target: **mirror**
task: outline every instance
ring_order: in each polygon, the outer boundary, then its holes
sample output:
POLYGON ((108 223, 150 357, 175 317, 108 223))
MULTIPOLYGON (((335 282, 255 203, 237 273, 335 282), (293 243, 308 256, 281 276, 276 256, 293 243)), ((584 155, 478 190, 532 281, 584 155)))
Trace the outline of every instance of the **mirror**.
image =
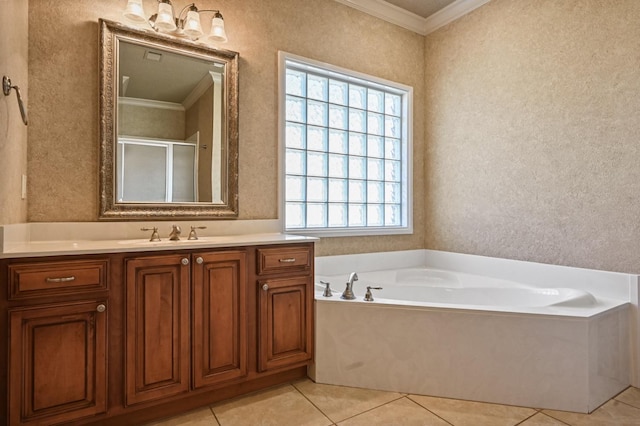
POLYGON ((100 219, 113 220, 122 219, 231 218, 238 216, 238 53, 216 49, 191 41, 132 28, 115 22, 100 20, 101 42, 101 94, 100 219))

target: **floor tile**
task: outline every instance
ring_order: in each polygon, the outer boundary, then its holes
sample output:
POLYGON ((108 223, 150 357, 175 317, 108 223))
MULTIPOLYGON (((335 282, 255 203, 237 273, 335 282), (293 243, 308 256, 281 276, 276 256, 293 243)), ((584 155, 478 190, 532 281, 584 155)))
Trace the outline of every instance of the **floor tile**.
POLYGON ((615 400, 611 400, 602 406, 589 415, 577 413, 549 410, 542 411, 552 417, 560 420, 573 426, 640 426, 640 409, 615 400))
POLYGON ((291 385, 286 385, 253 394, 227 402, 216 404, 211 407, 221 426, 329 426, 332 422, 325 416, 291 385))
POLYGON ((369 426, 382 425, 386 426, 391 425, 414 426, 450 426, 449 424, 413 401, 406 398, 402 398, 356 416, 339 423, 338 426, 369 426))
POLYGON ((640 409, 640 389, 631 387, 626 390, 614 398, 617 400, 633 406, 640 409))
POLYGON ((186 413, 167 419, 148 424, 147 426, 218 426, 219 424, 215 418, 210 408, 206 407, 198 410, 186 413))
POLYGON ((409 395, 410 398, 455 426, 513 426, 535 414, 536 410, 529 408, 509 406, 502 405, 450 399, 432 397, 415 395, 409 395))
POLYGON ((566 426, 567 424, 558 420, 548 416, 542 413, 538 413, 523 422, 518 424, 518 426, 566 426))
POLYGON ((382 405, 402 397, 400 393, 329 385, 319 384, 307 379, 293 383, 294 386, 329 418, 336 423, 353 416, 382 405))

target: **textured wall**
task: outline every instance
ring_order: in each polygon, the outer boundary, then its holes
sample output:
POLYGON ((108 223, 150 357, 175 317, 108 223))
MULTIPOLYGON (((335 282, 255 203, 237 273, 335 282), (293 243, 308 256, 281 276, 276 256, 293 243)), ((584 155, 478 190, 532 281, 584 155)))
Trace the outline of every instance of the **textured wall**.
MULTIPOLYGON (((21 199, 21 176, 27 172, 27 129, 22 122, 15 94, 12 89, 10 96, 4 96, 0 90, 0 224, 7 224, 25 222, 27 217, 27 202, 21 199)), ((13 85, 19 86, 25 103, 28 109, 27 37, 28 33, 28 13, 27 2, 23 0, 8 0, 0 2, 0 26, 0 78, 5 75, 11 79, 13 85)))
MULTIPOLYGON (((277 152, 277 51, 282 50, 413 86, 415 90, 414 168, 416 194, 422 194, 424 91, 424 37, 385 22, 330 0, 281 0, 263 1, 199 0, 198 7, 220 9, 224 15, 230 42, 223 47, 240 52, 240 219, 272 219, 277 217, 277 152)), ((33 126, 30 132, 29 166, 31 199, 29 205, 29 221, 94 221, 97 217, 99 84, 98 73, 98 18, 121 20, 120 13, 126 4, 125 0, 61 0, 54 2, 32 1, 29 5, 29 73, 32 92, 33 126)), ((419 195, 415 201, 416 234, 410 236, 358 239, 328 239, 319 245, 319 253, 420 248, 424 240, 423 215, 423 197, 419 195)), ((145 0, 145 8, 149 14, 157 2, 145 0)), ((175 0, 176 9, 182 8, 188 2, 175 0)))
POLYGON ((640 273, 640 94, 640 2, 636 0, 495 0, 426 38, 425 50, 426 76, 426 145, 425 174, 428 185, 425 191, 427 225, 426 248, 621 271, 640 273))

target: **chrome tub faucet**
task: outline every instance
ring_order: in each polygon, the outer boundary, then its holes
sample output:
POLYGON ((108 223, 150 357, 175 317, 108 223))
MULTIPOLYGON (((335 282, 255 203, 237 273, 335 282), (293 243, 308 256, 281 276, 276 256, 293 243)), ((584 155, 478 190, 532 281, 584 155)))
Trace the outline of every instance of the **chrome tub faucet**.
POLYGON ((353 300, 356 298, 353 292, 353 283, 358 280, 358 276, 356 272, 352 272, 349 277, 349 279, 347 283, 346 284, 346 288, 344 292, 342 293, 341 298, 347 300, 353 300))

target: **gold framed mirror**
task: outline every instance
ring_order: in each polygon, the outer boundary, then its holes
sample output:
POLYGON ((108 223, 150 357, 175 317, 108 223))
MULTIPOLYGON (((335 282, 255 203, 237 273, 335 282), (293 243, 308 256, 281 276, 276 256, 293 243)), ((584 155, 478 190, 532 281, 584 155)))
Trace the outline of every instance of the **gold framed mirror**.
POLYGON ((100 20, 100 203, 99 219, 104 220, 117 220, 195 218, 203 219, 234 218, 238 216, 238 53, 216 49, 191 41, 132 28, 112 21, 100 20))

